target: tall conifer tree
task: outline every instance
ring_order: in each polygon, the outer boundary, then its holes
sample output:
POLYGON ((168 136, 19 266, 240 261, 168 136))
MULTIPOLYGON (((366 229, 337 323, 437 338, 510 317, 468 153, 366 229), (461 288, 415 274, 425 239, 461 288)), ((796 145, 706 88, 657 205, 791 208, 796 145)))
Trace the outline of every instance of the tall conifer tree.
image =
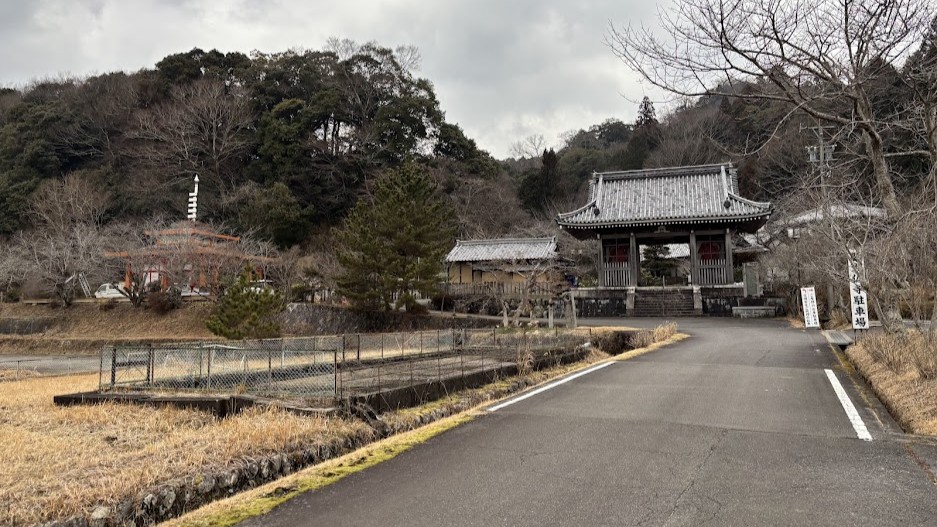
POLYGON ((372 199, 361 199, 347 218, 343 227, 338 233, 339 247, 338 259, 344 268, 344 273, 338 280, 339 292, 350 300, 356 308, 372 310, 404 307, 409 311, 420 310, 413 293, 431 294, 435 290, 442 268, 442 259, 450 247, 454 234, 452 211, 436 197, 436 186, 415 163, 407 163, 376 182, 372 199))

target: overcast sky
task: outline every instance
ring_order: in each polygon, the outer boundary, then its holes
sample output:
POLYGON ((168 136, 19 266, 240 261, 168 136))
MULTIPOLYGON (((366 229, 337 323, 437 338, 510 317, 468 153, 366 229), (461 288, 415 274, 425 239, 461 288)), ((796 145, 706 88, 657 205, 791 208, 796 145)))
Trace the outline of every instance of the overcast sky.
POLYGON ((500 159, 509 155, 511 143, 533 134, 542 134, 550 146, 558 146, 562 132, 587 127, 611 117, 629 121, 634 119, 636 105, 647 89, 615 58, 603 41, 609 21, 622 24, 654 23, 659 3, 645 0, 422 0, 366 1, 360 0, 305 1, 281 0, 0 0, 0 86, 20 86, 37 78, 66 74, 83 76, 117 70, 132 71, 152 67, 162 56, 199 47, 206 50, 275 52, 291 48, 321 49, 330 35, 362 42, 374 40, 385 46, 416 45, 422 56, 420 75, 432 81, 448 121, 457 123, 484 148, 500 159))

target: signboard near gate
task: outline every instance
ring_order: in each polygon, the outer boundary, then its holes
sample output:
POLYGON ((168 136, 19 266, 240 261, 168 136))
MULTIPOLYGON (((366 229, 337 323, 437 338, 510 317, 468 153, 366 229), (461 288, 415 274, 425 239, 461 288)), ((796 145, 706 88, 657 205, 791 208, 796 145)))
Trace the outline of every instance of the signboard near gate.
POLYGON ((819 313, 816 299, 815 288, 811 286, 801 288, 801 295, 804 317, 805 327, 810 328, 820 328, 819 313))
POLYGON ((865 330, 869 329, 869 318, 867 294, 862 287, 860 277, 856 270, 856 265, 850 260, 848 270, 850 291, 852 324, 854 330, 865 330))

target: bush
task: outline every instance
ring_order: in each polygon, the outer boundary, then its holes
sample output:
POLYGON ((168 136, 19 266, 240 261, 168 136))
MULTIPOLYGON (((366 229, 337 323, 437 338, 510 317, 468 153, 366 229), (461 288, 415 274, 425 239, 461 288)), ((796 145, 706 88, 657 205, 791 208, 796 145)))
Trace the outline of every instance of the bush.
POLYGON ((442 311, 453 311, 455 306, 455 300, 451 296, 440 294, 436 294, 431 297, 431 304, 435 310, 442 311))
POLYGON ((274 317, 285 308, 281 295, 277 292, 267 289, 260 290, 250 287, 249 273, 244 273, 235 284, 227 289, 213 313, 206 322, 207 328, 215 334, 230 339, 257 338, 270 338, 280 336, 280 326, 274 317))
POLYGON ((159 314, 165 314, 173 310, 183 307, 183 300, 180 291, 173 289, 168 290, 152 293, 147 296, 148 306, 154 311, 159 314))
POLYGON ((303 284, 292 285, 290 293, 290 302, 305 302, 313 297, 315 290, 313 287, 303 284))
POLYGON ((677 326, 675 322, 668 322, 655 327, 657 328, 635 331, 613 331, 602 334, 595 339, 593 344, 601 350, 611 355, 616 355, 634 349, 643 348, 659 342, 663 342, 676 334, 677 326))
POLYGON ((600 335, 594 341, 594 345, 603 351, 611 355, 617 355, 629 350, 634 349, 633 340, 633 333, 628 331, 611 331, 600 335))
POLYGON ((15 303, 19 301, 21 297, 20 291, 14 287, 0 293, 0 303, 15 303))

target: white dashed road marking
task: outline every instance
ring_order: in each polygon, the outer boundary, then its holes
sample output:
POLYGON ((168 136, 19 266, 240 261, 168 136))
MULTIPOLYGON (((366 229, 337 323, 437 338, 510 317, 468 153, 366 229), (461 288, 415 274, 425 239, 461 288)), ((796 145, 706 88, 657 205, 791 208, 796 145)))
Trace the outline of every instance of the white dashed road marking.
POLYGON ((871 441, 872 437, 854 405, 838 379, 832 370, 826 368, 825 372, 859 439, 867 441, 871 441))

